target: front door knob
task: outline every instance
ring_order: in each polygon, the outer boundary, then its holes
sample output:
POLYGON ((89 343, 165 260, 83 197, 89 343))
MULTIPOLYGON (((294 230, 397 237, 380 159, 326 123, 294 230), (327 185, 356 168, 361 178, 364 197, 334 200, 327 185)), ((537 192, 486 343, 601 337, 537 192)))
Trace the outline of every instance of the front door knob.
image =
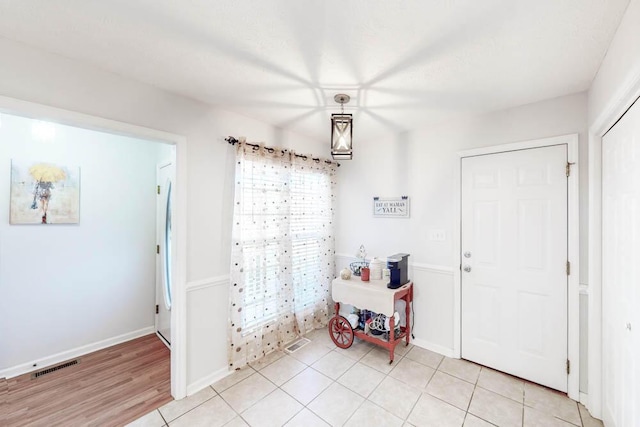
POLYGON ((464 271, 466 272, 470 272, 471 270, 471 266, 469 265, 465 265, 463 268, 464 271))
POLYGON ((471 256, 471 252, 467 251, 463 253, 463 254, 465 258, 470 258, 471 256))

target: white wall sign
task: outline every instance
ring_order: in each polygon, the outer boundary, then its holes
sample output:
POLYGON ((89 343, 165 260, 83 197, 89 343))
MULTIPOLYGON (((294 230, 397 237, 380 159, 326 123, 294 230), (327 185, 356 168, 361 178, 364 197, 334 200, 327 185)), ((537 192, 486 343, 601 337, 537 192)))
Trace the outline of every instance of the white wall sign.
POLYGON ((373 211, 374 217, 390 217, 409 218, 410 206, 408 195, 396 198, 387 198, 373 197, 373 211))

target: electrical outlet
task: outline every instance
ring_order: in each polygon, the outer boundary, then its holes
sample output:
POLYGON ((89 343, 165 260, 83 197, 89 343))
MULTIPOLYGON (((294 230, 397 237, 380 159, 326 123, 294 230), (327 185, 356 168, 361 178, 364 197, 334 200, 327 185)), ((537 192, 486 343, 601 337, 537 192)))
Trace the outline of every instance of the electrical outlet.
POLYGON ((446 237, 446 235, 445 230, 437 229, 432 229, 430 230, 429 231, 429 240, 434 241, 445 241, 446 237))

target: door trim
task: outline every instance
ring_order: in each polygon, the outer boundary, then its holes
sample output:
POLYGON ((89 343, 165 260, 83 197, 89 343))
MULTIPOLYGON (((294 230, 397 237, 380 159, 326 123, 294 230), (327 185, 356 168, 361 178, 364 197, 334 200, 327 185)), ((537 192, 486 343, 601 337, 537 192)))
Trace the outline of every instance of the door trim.
POLYGON ((170 144, 175 146, 176 174, 176 194, 174 210, 175 241, 172 246, 176 255, 174 262, 174 308, 171 315, 171 327, 175 334, 171 356, 171 394, 176 400, 186 396, 187 384, 187 368, 186 345, 187 322, 186 309, 187 247, 187 140, 185 136, 77 112, 0 95, 0 112, 26 117, 52 121, 67 125, 170 144))
POLYGON ((588 257, 589 269, 588 351, 588 398, 587 407, 592 415, 597 418, 602 418, 603 391, 602 386, 602 354, 603 350, 602 341, 602 137, 624 114, 628 109, 640 96, 640 69, 635 69, 621 85, 619 90, 611 94, 610 100, 603 111, 593 122, 589 129, 588 153, 589 163, 588 169, 589 173, 589 253, 588 257))
POLYGON ((580 399, 579 392, 580 365, 579 356, 579 297, 580 293, 579 278, 579 170, 578 154, 578 133, 560 136, 493 146, 457 152, 458 157, 454 171, 454 186, 453 190, 454 202, 453 244, 454 288, 454 320, 453 352, 454 357, 461 358, 461 279, 460 269, 461 261, 460 256, 461 246, 461 164, 462 158, 467 157, 559 145, 566 145, 568 162, 574 163, 571 167, 571 174, 568 180, 567 196, 568 210, 568 259, 571 264, 572 274, 568 276, 567 308, 567 322, 568 334, 567 351, 568 357, 571 362, 571 371, 568 377, 567 391, 569 397, 576 401, 580 399))

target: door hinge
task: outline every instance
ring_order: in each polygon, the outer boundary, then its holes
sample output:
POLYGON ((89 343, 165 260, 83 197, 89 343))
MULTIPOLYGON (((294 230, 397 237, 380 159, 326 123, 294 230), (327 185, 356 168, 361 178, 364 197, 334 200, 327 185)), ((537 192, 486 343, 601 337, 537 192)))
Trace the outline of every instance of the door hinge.
POLYGON ((160 246, 158 245, 156 245, 156 253, 159 254, 160 254, 160 246))
POLYGON ((566 264, 566 274, 569 275, 570 275, 571 269, 571 265, 569 261, 567 261, 566 264))
POLYGON ((566 176, 569 177, 571 172, 571 165, 573 165, 576 163, 574 162, 567 162, 566 167, 566 176))
POLYGON ((157 187, 157 193, 158 195, 161 194, 161 188, 159 184, 157 187))
POLYGON ((159 306, 160 305, 156 304, 155 309, 155 313, 158 314, 159 314, 159 306))
POLYGON ((568 358, 566 362, 566 367, 567 375, 571 374, 570 373, 570 361, 568 358))

